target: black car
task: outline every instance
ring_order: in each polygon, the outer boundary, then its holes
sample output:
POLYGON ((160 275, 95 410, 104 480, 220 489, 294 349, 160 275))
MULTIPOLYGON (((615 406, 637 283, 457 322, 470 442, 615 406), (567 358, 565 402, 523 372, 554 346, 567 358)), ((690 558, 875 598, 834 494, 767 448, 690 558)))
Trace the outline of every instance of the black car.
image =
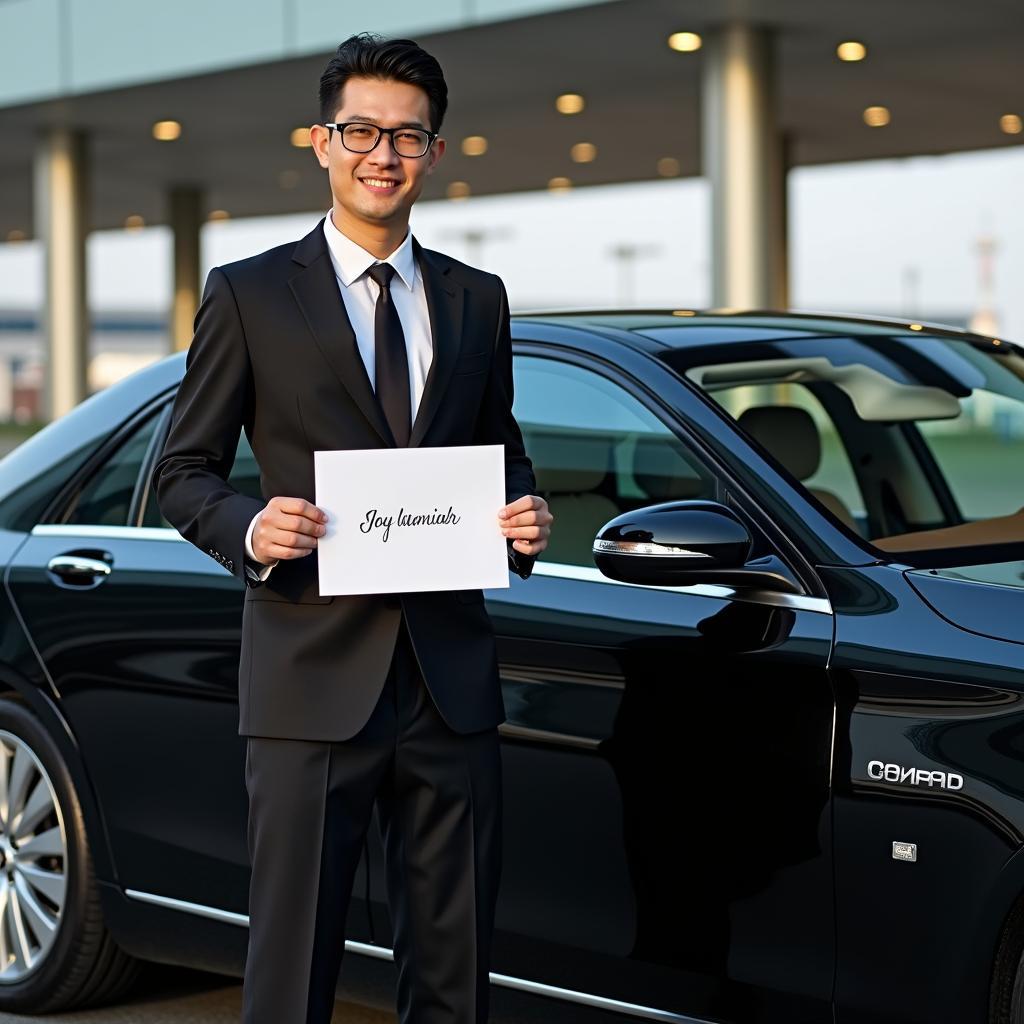
MULTIPOLYGON (((506 836, 492 982, 653 1021, 1024 1023, 1024 350, 1004 341, 923 325, 819 315, 679 311, 518 315, 514 320, 516 412, 556 523, 549 548, 529 579, 486 593, 499 644, 507 722, 502 726, 506 836)), ((36 1011, 117 998, 142 958, 241 974, 247 935, 246 797, 236 695, 243 583, 163 522, 149 480, 185 361, 179 353, 95 396, 0 460, 0 560, 4 566, 0 649, 0 1008, 36 1011)), ((346 927, 351 954, 388 958, 390 941, 381 849, 373 829, 346 927)), ((230 479, 239 490, 260 497, 259 472, 243 435, 230 479)))

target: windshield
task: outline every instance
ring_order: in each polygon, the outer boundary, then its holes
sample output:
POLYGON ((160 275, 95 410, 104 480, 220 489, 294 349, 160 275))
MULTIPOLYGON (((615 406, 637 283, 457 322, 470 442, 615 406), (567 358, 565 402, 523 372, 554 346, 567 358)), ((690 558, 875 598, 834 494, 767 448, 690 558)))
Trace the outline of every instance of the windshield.
POLYGON ((807 336, 677 348, 662 356, 737 419, 737 424, 835 517, 887 556, 921 566, 1008 562, 1024 555, 1024 350, 1003 340, 950 337, 900 330, 853 336, 807 336))

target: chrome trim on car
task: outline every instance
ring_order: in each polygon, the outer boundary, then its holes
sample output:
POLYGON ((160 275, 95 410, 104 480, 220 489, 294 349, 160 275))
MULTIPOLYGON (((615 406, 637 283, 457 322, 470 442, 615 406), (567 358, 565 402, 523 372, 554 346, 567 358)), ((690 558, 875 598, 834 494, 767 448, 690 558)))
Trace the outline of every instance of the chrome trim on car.
POLYGON ((247 915, 240 914, 206 906, 178 899, 154 894, 132 889, 124 889, 125 895, 129 898, 149 903, 166 908, 184 912, 218 921, 248 928, 249 920, 247 915))
POLYGON ((652 542, 639 542, 635 541, 598 539, 594 541, 592 550, 596 553, 602 553, 606 552, 627 555, 692 558, 710 559, 712 556, 704 552, 693 551, 689 549, 652 542))
MULTIPOLYGON (((685 587, 627 583, 606 577, 595 567, 546 562, 539 560, 533 566, 532 574, 617 586, 634 587, 728 600, 748 602, 831 615, 832 607, 829 599, 803 595, 799 595, 767 590, 742 589, 710 584, 696 584, 685 587)), ((499 596, 501 591, 496 591, 494 596, 499 596)))
MULTIPOLYGON (((828 599, 804 595, 797 595, 774 591, 743 588, 739 590, 726 586, 707 584, 696 584, 684 587, 662 586, 628 583, 611 579, 605 576, 595 567, 540 561, 534 564, 533 573, 542 576, 549 576, 610 585, 667 591, 726 600, 734 600, 831 615, 832 607, 828 599)), ((106 539, 127 539, 187 542, 178 531, 171 528, 58 524, 37 524, 32 531, 33 536, 61 536, 106 539)))
POLYGON ((32 536, 73 537, 104 539, 125 539, 188 542, 176 529, 161 527, 141 527, 79 524, 38 524, 31 530, 32 536))
MULTIPOLYGON (((601 996, 496 973, 490 971, 489 978, 492 984, 533 994, 620 1013, 631 1016, 674 1024, 712 1024, 706 1020, 601 996)), ((136 900, 239 926, 248 927, 248 916, 172 898, 126 888, 125 895, 136 900)), ((394 960, 393 950, 386 947, 346 939, 345 951, 380 959, 394 960)))

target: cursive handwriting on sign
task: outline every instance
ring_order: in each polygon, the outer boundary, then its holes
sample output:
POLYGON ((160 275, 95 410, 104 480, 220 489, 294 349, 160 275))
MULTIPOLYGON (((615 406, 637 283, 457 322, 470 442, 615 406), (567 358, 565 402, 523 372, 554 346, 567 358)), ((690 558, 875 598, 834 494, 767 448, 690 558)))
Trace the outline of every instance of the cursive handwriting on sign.
POLYGON ((452 506, 445 512, 440 512, 436 506, 431 514, 410 514, 400 507, 397 517, 391 515, 385 516, 379 513, 378 509, 368 510, 359 526, 360 532, 367 534, 376 529, 382 530, 381 539, 385 543, 389 540, 392 524, 398 527, 417 526, 456 525, 462 517, 454 513, 452 506))

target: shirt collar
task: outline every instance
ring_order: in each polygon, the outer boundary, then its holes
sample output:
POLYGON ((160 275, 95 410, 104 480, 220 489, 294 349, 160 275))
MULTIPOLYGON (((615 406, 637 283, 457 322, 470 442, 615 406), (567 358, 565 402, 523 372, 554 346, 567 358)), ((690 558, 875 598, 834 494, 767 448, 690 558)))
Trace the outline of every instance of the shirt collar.
MULTIPOLYGON (((347 288, 379 259, 368 252, 334 226, 331 210, 327 210, 324 222, 324 231, 335 272, 347 288)), ((408 289, 412 292, 415 276, 415 258, 412 243, 412 232, 408 230, 401 244, 383 262, 391 264, 408 289)))

